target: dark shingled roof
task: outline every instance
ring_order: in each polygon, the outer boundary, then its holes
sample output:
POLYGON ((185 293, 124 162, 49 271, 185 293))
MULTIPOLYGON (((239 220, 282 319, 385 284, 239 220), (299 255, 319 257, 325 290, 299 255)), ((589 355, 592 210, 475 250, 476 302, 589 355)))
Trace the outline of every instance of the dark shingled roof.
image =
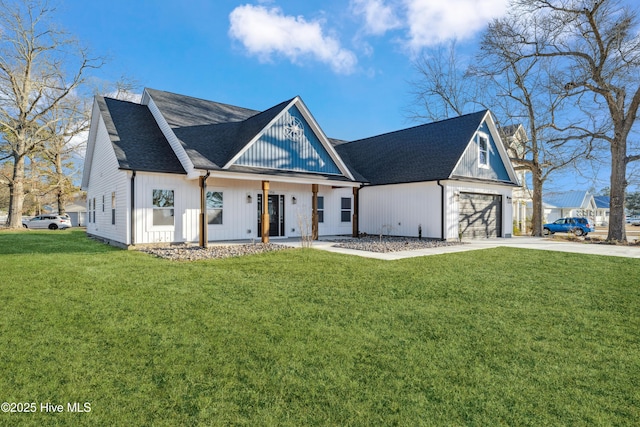
POLYGON ((163 172, 185 174, 184 169, 154 119, 147 107, 135 103, 97 96, 96 100, 106 126, 120 168, 129 170, 163 172))
POLYGON ((473 136, 481 124, 488 110, 473 113, 429 124, 422 125, 347 143, 336 140, 332 141, 337 152, 349 166, 352 171, 356 171, 368 182, 375 185, 429 181, 449 178, 473 136))
POLYGON ((188 155, 196 168, 216 170, 220 169, 232 159, 254 137, 292 101, 283 102, 267 110, 262 112, 153 89, 145 89, 149 94, 176 136, 182 143, 188 155))
MULTIPOLYGON (((430 181, 450 178, 455 167, 488 111, 484 110, 459 117, 350 142, 334 139, 329 140, 357 181, 373 184, 385 184, 430 181)), ((153 89, 145 89, 183 146, 196 168, 215 170, 220 170, 262 130, 290 104, 293 99, 285 101, 262 112, 153 89)), ((111 139, 120 168, 147 171, 181 173, 185 172, 147 106, 109 98, 97 97, 97 101, 111 139)), ((258 173, 266 171, 235 167, 229 171, 258 173)))

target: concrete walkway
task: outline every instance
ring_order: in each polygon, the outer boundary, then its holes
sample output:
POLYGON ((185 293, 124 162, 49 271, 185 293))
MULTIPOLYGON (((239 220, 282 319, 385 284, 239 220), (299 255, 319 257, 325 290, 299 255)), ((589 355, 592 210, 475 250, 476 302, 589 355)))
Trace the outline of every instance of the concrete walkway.
MULTIPOLYGON (((452 246, 430 248, 397 252, 381 253, 348 249, 335 247, 336 241, 319 240, 312 243, 313 248, 341 254, 353 255, 384 260, 394 260, 415 257, 451 253, 499 247, 511 247, 527 249, 556 251, 573 253, 634 258, 640 259, 640 246, 622 246, 576 242, 561 241, 544 238, 524 237, 511 237, 513 238, 497 239, 468 240, 465 244, 452 246)), ((272 239, 271 243, 300 247, 302 243, 298 240, 290 239, 280 240, 272 239)), ((330 239, 339 239, 339 237, 334 237, 330 239)))

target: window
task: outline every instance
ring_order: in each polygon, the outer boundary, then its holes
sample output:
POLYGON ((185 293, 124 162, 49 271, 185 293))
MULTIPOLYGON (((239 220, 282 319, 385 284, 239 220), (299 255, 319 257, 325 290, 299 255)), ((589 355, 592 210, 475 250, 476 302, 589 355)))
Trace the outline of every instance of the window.
POLYGON ((111 203, 111 221, 112 225, 115 225, 116 215, 116 193, 114 192, 112 192, 111 203))
POLYGON ((95 213, 96 207, 96 200, 97 199, 93 198, 93 210, 92 208, 93 216, 93 223, 97 222, 96 221, 96 211, 95 213))
POLYGON ((174 225, 174 190, 165 190, 153 189, 153 226, 170 226, 174 225))
POLYGON ((350 222, 351 220, 351 198, 341 198, 341 222, 350 222))
POLYGON ((103 194, 102 199, 102 212, 105 212, 105 197, 103 194))
POLYGON ((206 203, 208 224, 223 224, 223 192, 206 192, 206 203))
POLYGON ((317 208, 318 222, 323 224, 324 220, 324 197, 322 196, 318 196, 317 199, 317 208))
POLYGON ((478 134, 478 153, 479 165, 482 167, 487 167, 488 165, 489 152, 488 151, 488 137, 482 134, 478 134))

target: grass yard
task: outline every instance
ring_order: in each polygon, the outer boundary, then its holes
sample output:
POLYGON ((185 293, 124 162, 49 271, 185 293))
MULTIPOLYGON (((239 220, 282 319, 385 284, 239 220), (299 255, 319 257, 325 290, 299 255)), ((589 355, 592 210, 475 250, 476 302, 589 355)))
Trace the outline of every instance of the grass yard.
POLYGON ((36 403, 36 413, 0 413, 0 425, 129 425, 133 426, 254 425, 418 426, 423 425, 552 425, 583 426, 637 425, 640 415, 640 260, 501 248, 388 262, 300 249, 232 259, 184 263, 163 260, 141 253, 114 249, 86 239, 82 230, 0 232, 0 402, 36 403), (89 402, 91 412, 71 413, 67 404, 89 402), (64 413, 41 412, 45 404, 63 405, 64 413))

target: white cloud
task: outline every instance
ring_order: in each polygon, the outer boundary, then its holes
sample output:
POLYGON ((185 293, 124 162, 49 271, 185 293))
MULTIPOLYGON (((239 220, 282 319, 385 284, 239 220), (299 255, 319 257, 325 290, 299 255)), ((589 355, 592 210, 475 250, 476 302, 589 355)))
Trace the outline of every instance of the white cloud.
POLYGON ((365 26, 364 30, 366 34, 381 35, 390 30, 400 27, 401 23, 394 10, 391 6, 387 5, 381 0, 352 0, 352 7, 355 14, 363 16, 365 20, 365 26))
POLYGON ((240 41, 250 54, 255 55, 262 61, 270 61, 274 55, 282 55, 294 63, 299 64, 306 58, 310 57, 327 64, 337 73, 348 74, 353 72, 357 63, 357 59, 354 53, 341 47, 340 42, 336 39, 324 34, 321 22, 317 21, 307 22, 303 17, 285 16, 280 8, 269 8, 262 6, 245 5, 235 8, 230 15, 230 23, 229 36, 240 41))
POLYGON ((411 50, 416 51, 423 47, 430 46, 455 38, 462 40, 473 37, 487 25, 490 20, 504 14, 507 7, 508 0, 414 0, 403 0, 406 9, 407 23, 409 35, 408 43, 411 50))

